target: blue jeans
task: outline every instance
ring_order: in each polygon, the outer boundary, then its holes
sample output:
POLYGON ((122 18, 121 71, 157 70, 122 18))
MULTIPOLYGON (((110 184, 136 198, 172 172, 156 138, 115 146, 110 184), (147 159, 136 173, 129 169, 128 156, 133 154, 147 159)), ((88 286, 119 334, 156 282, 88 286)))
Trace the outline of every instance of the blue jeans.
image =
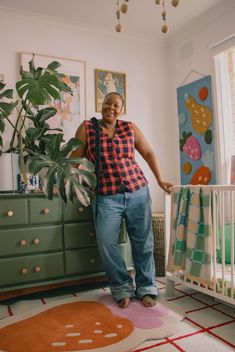
MULTIPOLYGON (((127 192, 109 196, 99 195, 97 200, 98 208, 95 222, 96 234, 99 250, 104 268, 109 280, 110 289, 113 297, 117 301, 125 297, 136 297, 140 300, 145 294, 158 295, 156 284, 154 259, 153 256, 153 244, 152 221, 151 200, 148 187, 147 186, 133 193, 127 192), (132 249, 133 262, 136 274, 135 277, 136 290, 134 289, 133 280, 129 275, 124 261, 121 255, 120 247, 118 240, 120 229, 123 218, 124 218, 132 249)), ((93 201, 93 211, 95 215, 96 201, 93 201)))

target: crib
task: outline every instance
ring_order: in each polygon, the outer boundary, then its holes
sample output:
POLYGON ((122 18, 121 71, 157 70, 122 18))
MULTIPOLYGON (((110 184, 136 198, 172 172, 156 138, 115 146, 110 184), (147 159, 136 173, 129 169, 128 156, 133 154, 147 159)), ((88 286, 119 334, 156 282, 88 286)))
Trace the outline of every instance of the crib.
MULTIPOLYGON (((219 300, 235 306, 235 267, 234 263, 235 259, 235 186, 231 185, 216 185, 208 186, 200 185, 202 186, 174 186, 171 195, 165 195, 165 223, 166 263, 168 263, 166 269, 166 287, 165 296, 173 296, 175 284, 183 284, 193 289, 210 295, 219 300), (210 279, 206 281, 197 278, 188 274, 183 266, 173 267, 168 264, 173 261, 174 249, 175 243, 172 244, 173 238, 176 234, 175 229, 177 225, 174 225, 174 214, 176 211, 173 205, 173 197, 175 197, 174 191, 175 187, 181 190, 182 188, 189 187, 191 195, 195 188, 200 189, 200 192, 207 192, 210 196, 211 201, 210 218, 211 226, 209 248, 210 246, 210 261, 209 265, 210 275, 210 279)), ((189 227, 186 226, 185 237, 189 236, 189 227)))

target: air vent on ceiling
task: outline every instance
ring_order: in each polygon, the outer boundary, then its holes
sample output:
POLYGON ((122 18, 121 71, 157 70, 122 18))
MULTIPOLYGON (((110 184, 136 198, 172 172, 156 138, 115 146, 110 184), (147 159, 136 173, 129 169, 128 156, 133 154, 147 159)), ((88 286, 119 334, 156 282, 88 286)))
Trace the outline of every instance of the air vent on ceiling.
POLYGON ((193 43, 192 41, 188 41, 184 43, 184 44, 180 46, 180 59, 183 60, 191 56, 192 54, 193 56, 193 43))

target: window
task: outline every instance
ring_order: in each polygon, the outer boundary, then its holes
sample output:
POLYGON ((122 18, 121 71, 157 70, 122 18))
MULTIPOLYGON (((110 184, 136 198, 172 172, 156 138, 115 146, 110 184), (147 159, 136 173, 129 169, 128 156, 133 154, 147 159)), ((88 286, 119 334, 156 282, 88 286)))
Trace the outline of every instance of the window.
POLYGON ((230 95, 231 103, 232 123, 232 154, 235 155, 235 46, 226 51, 227 64, 228 70, 229 81, 230 95))
POLYGON ((212 49, 215 65, 215 75, 217 106, 217 122, 216 126, 217 144, 218 166, 218 183, 223 184, 231 184, 231 165, 232 155, 235 155, 235 41, 233 37, 232 40, 228 40, 212 49))

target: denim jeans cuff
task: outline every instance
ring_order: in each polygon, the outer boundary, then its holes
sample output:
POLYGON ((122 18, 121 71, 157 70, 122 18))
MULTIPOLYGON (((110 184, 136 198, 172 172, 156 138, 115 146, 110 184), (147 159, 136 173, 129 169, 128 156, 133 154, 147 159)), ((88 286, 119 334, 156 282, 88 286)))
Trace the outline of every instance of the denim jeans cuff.
POLYGON ((135 296, 135 293, 132 280, 131 279, 119 285, 110 285, 110 290, 114 299, 117 301, 121 300, 123 298, 127 298, 127 297, 131 298, 135 296))
POLYGON ((136 298, 138 299, 142 299, 143 296, 148 295, 153 295, 158 296, 158 291, 156 286, 151 286, 147 287, 138 287, 136 290, 136 298))

